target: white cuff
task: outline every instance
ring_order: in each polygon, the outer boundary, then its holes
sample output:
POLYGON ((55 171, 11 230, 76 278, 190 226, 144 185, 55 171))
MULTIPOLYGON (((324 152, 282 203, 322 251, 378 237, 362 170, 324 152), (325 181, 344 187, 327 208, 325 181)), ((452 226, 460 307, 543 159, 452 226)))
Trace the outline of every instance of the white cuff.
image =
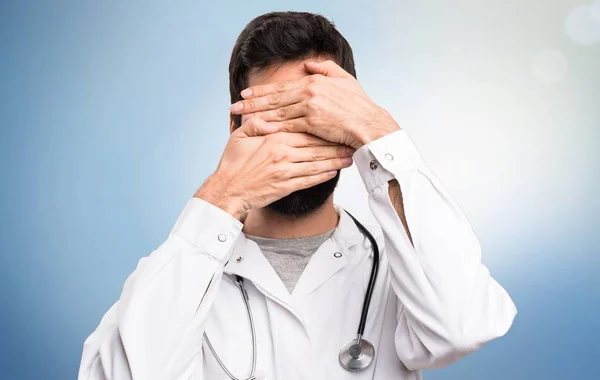
POLYGON ((418 168, 425 165, 416 147, 408 135, 405 130, 401 129, 365 144, 355 152, 353 157, 366 188, 369 193, 375 188, 395 178, 397 174, 418 168))
POLYGON ((194 197, 189 200, 180 215, 171 232, 173 234, 183 239, 193 245, 200 251, 207 253, 224 264, 228 260, 233 250, 232 248, 241 232, 243 225, 241 222, 225 211, 204 200, 194 197))

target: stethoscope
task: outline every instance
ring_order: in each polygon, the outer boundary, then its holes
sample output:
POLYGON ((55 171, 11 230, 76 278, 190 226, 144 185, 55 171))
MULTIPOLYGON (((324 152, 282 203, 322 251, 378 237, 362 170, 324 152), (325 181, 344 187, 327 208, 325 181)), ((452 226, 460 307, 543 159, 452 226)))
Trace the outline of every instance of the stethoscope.
MULTIPOLYGON (((371 233, 352 215, 346 211, 358 228, 367 238, 372 246, 374 258, 370 276, 361 312, 361 316, 357 332, 357 336, 342 347, 339 354, 339 361, 342 367, 347 370, 353 372, 362 370, 368 367, 371 363, 375 355, 375 350, 373 345, 367 340, 363 338, 370 303, 378 271, 379 261, 379 250, 378 245, 371 233)), ((247 292, 244 286, 243 277, 236 275, 235 283, 239 289, 246 308, 251 330, 252 342, 252 364, 250 376, 244 379, 238 378, 231 373, 224 364, 216 352, 205 331, 204 337, 209 348, 220 366, 229 378, 233 380, 255 380, 256 360, 256 336, 254 322, 250 306, 247 292)))

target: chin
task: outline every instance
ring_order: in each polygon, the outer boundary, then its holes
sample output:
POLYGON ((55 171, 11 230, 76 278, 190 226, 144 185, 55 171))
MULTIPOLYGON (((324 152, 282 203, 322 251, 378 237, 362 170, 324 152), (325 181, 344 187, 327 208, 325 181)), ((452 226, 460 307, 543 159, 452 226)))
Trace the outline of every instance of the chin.
POLYGON ((309 188, 296 191, 266 206, 266 209, 278 215, 288 217, 301 217, 309 215, 319 209, 324 205, 335 189, 339 180, 340 174, 339 169, 336 176, 327 181, 309 188))

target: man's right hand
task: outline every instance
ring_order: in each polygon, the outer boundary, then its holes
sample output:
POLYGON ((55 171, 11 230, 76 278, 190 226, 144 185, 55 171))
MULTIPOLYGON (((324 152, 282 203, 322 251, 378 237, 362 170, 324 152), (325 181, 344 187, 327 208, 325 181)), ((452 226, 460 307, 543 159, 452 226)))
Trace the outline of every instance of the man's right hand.
POLYGON ((354 150, 348 146, 336 144, 306 133, 273 132, 266 127, 266 122, 258 117, 252 117, 232 133, 215 173, 198 189, 195 196, 209 202, 226 211, 242 222, 250 209, 261 208, 298 190, 308 188, 333 178, 340 169, 351 166, 354 150))

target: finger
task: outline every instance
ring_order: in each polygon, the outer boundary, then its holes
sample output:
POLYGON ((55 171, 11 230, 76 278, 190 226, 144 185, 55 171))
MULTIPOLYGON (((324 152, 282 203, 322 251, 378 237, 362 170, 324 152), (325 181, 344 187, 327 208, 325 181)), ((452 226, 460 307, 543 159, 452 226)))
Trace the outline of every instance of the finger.
POLYGON ((284 132, 276 132, 268 136, 267 140, 271 139, 276 143, 282 143, 288 146, 295 148, 305 147, 320 146, 336 146, 340 144, 334 143, 329 141, 313 135, 308 133, 284 132))
POLYGON ((245 89, 241 92, 241 96, 245 99, 255 98, 264 96, 270 94, 281 93, 292 90, 304 87, 306 86, 306 81, 304 78, 299 80, 287 81, 279 82, 261 85, 252 86, 245 89))
POLYGON ((314 175, 327 172, 334 170, 339 170, 351 166, 353 161, 351 157, 345 157, 343 158, 337 158, 319 161, 309 162, 303 162, 291 164, 288 173, 290 178, 307 176, 310 175, 314 175))
POLYGON ((273 121, 283 121, 289 119, 293 119, 305 116, 307 110, 306 103, 307 102, 303 101, 301 102, 269 110, 257 112, 254 114, 260 116, 264 120, 268 122, 273 121))
POLYGON ((241 122, 242 124, 250 120, 254 115, 253 113, 248 113, 250 114, 246 114, 242 115, 241 120, 241 122))
POLYGON ((304 189, 314 186, 327 181, 336 176, 338 172, 336 169, 332 171, 326 172, 314 175, 299 177, 292 178, 286 181, 284 184, 293 191, 304 189))
POLYGON ((248 120, 244 123, 237 129, 233 133, 240 137, 249 137, 262 136, 277 132, 277 126, 270 124, 260 118, 260 117, 254 116, 248 120))
POLYGON ((280 132, 301 133, 312 133, 312 126, 308 122, 307 117, 300 117, 298 118, 290 119, 282 121, 269 121, 268 124, 270 128, 273 128, 280 132))
POLYGON ((264 111, 270 110, 294 104, 308 98, 307 92, 299 88, 288 91, 279 93, 273 93, 258 97, 254 97, 250 99, 241 100, 230 106, 230 111, 235 114, 243 114, 264 111))
POLYGON ((319 74, 330 77, 340 77, 344 78, 349 77, 354 77, 346 71, 336 63, 330 59, 325 61, 309 61, 304 63, 305 69, 310 73, 315 74, 319 74))
POLYGON ((337 158, 352 157, 354 149, 344 145, 333 145, 331 146, 324 146, 302 147, 293 149, 290 155, 290 160, 293 162, 309 162, 320 161, 337 158))

